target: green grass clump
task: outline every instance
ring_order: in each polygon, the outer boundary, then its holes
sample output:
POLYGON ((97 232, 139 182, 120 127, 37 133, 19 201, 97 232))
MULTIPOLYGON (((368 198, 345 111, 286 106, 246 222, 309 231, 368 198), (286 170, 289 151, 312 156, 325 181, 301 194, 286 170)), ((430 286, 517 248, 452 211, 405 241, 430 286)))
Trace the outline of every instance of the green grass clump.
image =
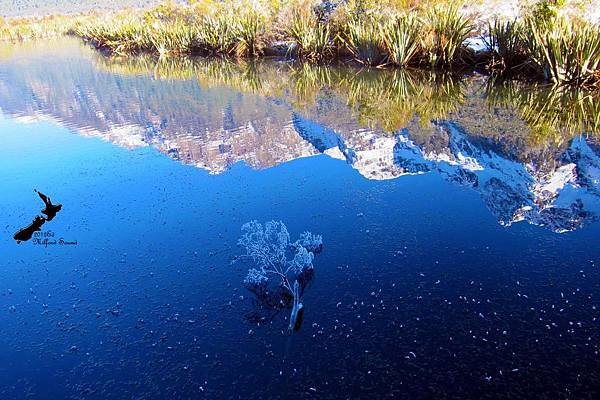
POLYGON ((398 66, 403 67, 409 66, 416 58, 419 54, 419 36, 421 32, 421 26, 419 20, 413 16, 405 14, 392 19, 383 26, 383 40, 385 48, 389 57, 390 62, 398 66))
POLYGON ((456 62, 460 59, 463 43, 473 30, 473 26, 468 18, 458 12, 458 8, 454 6, 442 7, 444 6, 435 6, 427 12, 423 21, 425 34, 422 43, 424 49, 429 63, 432 67, 442 67, 449 66, 456 62))
POLYGON ((239 56, 254 57, 258 56, 262 53, 264 45, 263 40, 266 28, 266 17, 255 9, 251 8, 245 11, 239 10, 235 13, 235 17, 232 18, 234 26, 234 31, 236 39, 236 54, 239 56))
POLYGON ((200 39, 194 26, 180 20, 168 21, 155 20, 146 22, 134 17, 91 24, 81 24, 72 29, 73 33, 89 41, 99 48, 105 48, 119 55, 123 55, 141 52, 151 52, 162 56, 169 55, 183 55, 192 53, 199 45, 200 39))
POLYGON ((540 23, 532 19, 526 19, 525 42, 530 59, 544 78, 558 84, 569 84, 581 86, 598 86, 600 82, 600 30, 596 27, 585 24, 575 24, 560 17, 552 23, 540 23))
POLYGON ((148 40, 150 44, 150 48, 157 52, 160 56, 175 54, 190 54, 195 42, 195 37, 194 30, 187 25, 180 21, 166 23, 158 24, 148 31, 148 40))
POLYGON ((348 22, 340 36, 346 48, 353 56, 355 60, 364 65, 371 66, 378 66, 384 64, 386 59, 386 54, 382 32, 382 27, 381 22, 372 17, 357 19, 348 22))
POLYGON ((121 20, 117 22, 111 21, 96 22, 92 24, 80 24, 73 28, 72 32, 77 35, 93 43, 98 47, 107 48, 118 54, 127 54, 145 50, 148 51, 152 48, 150 36, 150 28, 141 24, 134 20, 121 20))
POLYGON ((208 15, 201 19, 196 29, 196 44, 201 53, 208 54, 230 54, 234 51, 236 43, 236 32, 234 27, 230 22, 227 15, 208 15))
POLYGON ((318 20, 316 15, 311 10, 304 7, 298 7, 292 11, 290 24, 286 29, 286 33, 297 46, 297 54, 301 59, 315 61, 321 61, 329 59, 333 54, 334 45, 330 25, 318 20))
POLYGON ((520 22, 516 20, 512 21, 501 21, 496 19, 488 25, 489 37, 486 44, 490 50, 491 55, 491 59, 489 63, 489 69, 496 72, 505 73, 512 72, 524 67, 527 60, 527 56, 524 38, 524 25, 520 22))

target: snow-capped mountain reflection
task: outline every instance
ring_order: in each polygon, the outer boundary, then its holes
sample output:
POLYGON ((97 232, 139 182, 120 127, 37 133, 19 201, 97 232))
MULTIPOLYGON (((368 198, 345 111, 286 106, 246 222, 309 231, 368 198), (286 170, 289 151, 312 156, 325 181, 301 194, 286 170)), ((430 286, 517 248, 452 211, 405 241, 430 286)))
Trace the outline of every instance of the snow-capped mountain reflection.
POLYGON ((379 136, 371 132, 357 131, 351 135, 351 146, 340 135, 336 140, 332 140, 332 132, 304 121, 295 124, 301 131, 301 136, 321 147, 323 143, 330 143, 331 147, 321 150, 325 154, 332 147, 343 148, 354 156, 347 161, 366 178, 379 180, 396 178, 400 176, 437 172, 449 181, 471 187, 479 193, 489 209, 497 218, 500 224, 508 226, 515 222, 525 220, 535 225, 546 226, 556 232, 564 232, 576 229, 586 220, 595 218, 600 209, 600 158, 598 150, 594 150, 582 136, 573 139, 568 149, 559 158, 551 170, 539 168, 533 162, 521 163, 489 149, 476 145, 460 127, 450 121, 437 124, 438 135, 447 137, 447 147, 432 149, 416 145, 411 138, 409 129, 404 129, 394 135, 379 136))

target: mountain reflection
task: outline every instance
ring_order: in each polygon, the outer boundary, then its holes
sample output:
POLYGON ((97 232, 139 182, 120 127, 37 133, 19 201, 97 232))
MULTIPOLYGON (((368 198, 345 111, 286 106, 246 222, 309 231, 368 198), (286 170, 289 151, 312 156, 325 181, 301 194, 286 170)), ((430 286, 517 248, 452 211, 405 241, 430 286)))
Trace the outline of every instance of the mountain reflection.
POLYGON ((584 92, 558 92, 545 88, 507 82, 492 82, 480 76, 465 77, 410 71, 357 70, 347 67, 328 67, 290 64, 282 62, 238 63, 226 60, 160 59, 141 57, 123 59, 102 57, 74 41, 65 40, 54 44, 40 43, 0 50, 0 107, 5 115, 22 121, 49 120, 62 124, 83 135, 97 136, 123 147, 152 146, 170 157, 218 175, 240 160, 257 169, 271 167, 297 158, 321 154, 344 160, 367 179, 392 179, 403 175, 436 172, 449 181, 474 188, 503 226, 522 220, 560 232, 575 230, 600 212, 600 153, 598 137, 600 98, 584 92))

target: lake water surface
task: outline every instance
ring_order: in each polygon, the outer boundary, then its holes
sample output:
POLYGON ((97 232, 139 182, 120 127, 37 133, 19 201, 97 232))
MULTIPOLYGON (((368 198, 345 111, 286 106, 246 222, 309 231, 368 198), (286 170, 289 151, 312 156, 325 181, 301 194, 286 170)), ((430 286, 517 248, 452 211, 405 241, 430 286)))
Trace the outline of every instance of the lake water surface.
POLYGON ((411 72, 358 70, 347 67, 312 67, 279 62, 239 63, 223 60, 156 60, 149 57, 107 58, 72 39, 0 46, 0 277, 0 398, 5 399, 386 399, 596 399, 600 394, 600 140, 597 133, 600 110, 598 99, 511 83, 493 84, 478 74, 459 77, 411 72), (304 295, 305 314, 302 328, 292 336, 286 334, 288 311, 263 313, 242 284, 250 263, 238 259, 240 227, 249 220, 282 220, 294 238, 306 230, 323 235, 324 251, 315 258, 315 277, 304 295), (39 214, 43 205, 34 188, 64 207, 31 241, 16 243, 12 236, 39 214))

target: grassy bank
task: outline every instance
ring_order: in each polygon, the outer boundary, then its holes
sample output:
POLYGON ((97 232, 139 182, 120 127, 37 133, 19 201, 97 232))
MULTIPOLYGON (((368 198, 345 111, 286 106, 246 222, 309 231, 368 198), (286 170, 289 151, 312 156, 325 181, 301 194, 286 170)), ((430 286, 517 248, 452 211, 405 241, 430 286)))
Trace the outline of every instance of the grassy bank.
MULTIPOLYGON (((324 2, 315 0, 191 0, 187 5, 168 3, 143 11, 131 11, 102 16, 79 17, 53 28, 48 32, 69 32, 81 37, 99 48, 121 55, 148 53, 164 56, 205 55, 252 58, 274 55, 293 57, 311 63, 326 63, 336 61, 352 61, 369 67, 428 68, 447 70, 464 67, 487 69, 491 74, 501 76, 522 76, 556 84, 595 88, 600 87, 600 28, 575 20, 567 20, 555 12, 556 2, 540 1, 531 6, 522 19, 513 21, 490 21, 487 32, 476 31, 473 20, 459 11, 459 3, 406 0, 353 0, 324 2), (465 39, 483 35, 488 49, 476 52, 465 45, 465 39)), ((0 37, 41 36, 34 33, 0 33, 0 37)))
POLYGON ((323 62, 341 58, 351 58, 360 63, 371 66, 394 64, 403 66, 424 64, 446 66, 462 61, 462 42, 472 31, 470 20, 460 14, 455 5, 428 5, 427 2, 348 0, 333 7, 318 1, 306 0, 255 0, 231 0, 221 2, 197 1, 187 7, 167 3, 138 15, 124 14, 75 26, 73 32, 98 46, 120 54, 129 54, 135 52, 149 52, 162 55, 199 54, 216 54, 252 57, 273 53, 278 45, 289 55, 311 61, 323 62), (419 4, 417 17, 412 15, 415 4, 419 4))

